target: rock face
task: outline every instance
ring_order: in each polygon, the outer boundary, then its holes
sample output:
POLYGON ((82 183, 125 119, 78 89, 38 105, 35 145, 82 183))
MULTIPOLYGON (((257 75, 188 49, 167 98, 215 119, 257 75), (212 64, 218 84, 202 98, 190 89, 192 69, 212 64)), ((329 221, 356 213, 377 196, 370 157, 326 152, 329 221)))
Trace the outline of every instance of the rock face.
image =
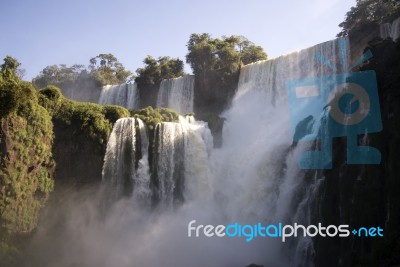
POLYGON ((202 115, 211 113, 215 114, 219 114, 225 110, 229 106, 232 99, 237 89, 238 82, 240 70, 228 76, 224 78, 227 80, 223 80, 216 73, 210 72, 208 76, 199 77, 195 75, 194 94, 194 110, 195 114, 202 116, 202 115))
POLYGON ((84 103, 72 101, 67 99, 62 96, 58 88, 50 87, 40 90, 41 96, 41 104, 49 110, 52 116, 55 139, 53 149, 54 158, 57 163, 56 174, 57 187, 63 185, 81 185, 101 181, 103 161, 107 142, 113 123, 118 119, 122 117, 129 117, 130 113, 124 108, 116 106, 106 106, 90 103, 84 103))
POLYGON ((105 147, 103 143, 92 139, 84 134, 79 128, 78 130, 73 126, 69 125, 58 119, 54 119, 54 131, 56 138, 53 148, 54 158, 57 163, 56 174, 57 185, 82 185, 101 181, 101 173, 103 162, 103 158, 105 151, 105 147))
POLYGON ((1 220, 5 227, 7 232, 14 234, 31 232, 36 225, 40 209, 47 198, 48 194, 53 188, 54 162, 51 155, 52 138, 51 137, 51 122, 48 115, 42 118, 37 113, 32 115, 37 121, 32 121, 25 117, 13 114, 1 119, 0 133, 2 141, 3 153, 1 153, 1 169, 0 173, 1 189, 1 220), (42 129, 33 129, 32 125, 38 122, 43 123, 42 129), (48 131, 49 135, 42 133, 48 131), (35 132, 39 135, 33 136, 35 132))
POLYGON ((157 84, 152 86, 146 87, 142 87, 138 86, 139 94, 140 102, 139 100, 140 106, 140 108, 144 108, 148 106, 156 107, 157 105, 157 98, 159 90, 159 84, 157 84))
POLYGON ((8 94, 11 98, 4 100, 14 104, 9 110, 0 115, 0 243, 0 266, 10 266, 17 251, 14 247, 16 237, 26 236, 36 227, 40 211, 47 199, 54 186, 53 182, 55 163, 52 156, 53 135, 51 117, 47 111, 39 105, 37 93, 29 83, 7 81, 0 85, 0 93, 9 90, 13 94, 8 94))
POLYGON ((322 187, 321 192, 314 204, 313 213, 313 223, 331 224, 338 225, 343 223, 348 224, 353 228, 362 227, 379 227, 384 228, 384 238, 352 236, 348 238, 315 238, 316 266, 388 266, 399 263, 400 243, 400 237, 398 227, 400 223, 400 196, 397 191, 400 186, 400 180, 398 180, 400 151, 400 42, 395 43, 391 40, 376 40, 369 43, 369 48, 373 54, 373 58, 368 62, 360 67, 360 70, 376 70, 383 127, 383 132, 368 135, 366 140, 359 140, 379 149, 382 155, 381 165, 346 165, 346 139, 340 138, 334 140, 336 149, 333 161, 335 165, 333 169, 323 173, 326 178, 322 187))

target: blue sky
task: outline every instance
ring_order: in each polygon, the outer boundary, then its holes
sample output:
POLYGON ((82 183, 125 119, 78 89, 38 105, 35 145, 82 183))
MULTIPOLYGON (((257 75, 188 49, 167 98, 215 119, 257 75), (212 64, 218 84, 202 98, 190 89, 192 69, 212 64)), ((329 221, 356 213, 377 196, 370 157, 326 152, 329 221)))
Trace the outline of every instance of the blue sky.
MULTIPOLYGON (((168 1, 156 0, 139 1, 119 0, 110 1, 102 0, 1 0, 0 5, 0 55, 1 59, 8 55, 17 58, 26 70, 25 80, 29 80, 37 75, 46 66, 56 64, 88 64, 90 58, 102 53, 113 53, 127 69, 134 71, 143 65, 142 61, 148 55, 178 57, 184 61, 187 52, 186 45, 191 33, 209 33, 214 37, 225 35, 243 35, 256 44, 262 46, 270 58, 285 54, 322 42, 333 39, 340 30, 338 24, 343 21, 346 13, 355 4, 356 0, 250 0, 246 1, 226 0, 172 0, 168 1)), ((185 70, 190 73, 190 68, 186 65, 185 70)))

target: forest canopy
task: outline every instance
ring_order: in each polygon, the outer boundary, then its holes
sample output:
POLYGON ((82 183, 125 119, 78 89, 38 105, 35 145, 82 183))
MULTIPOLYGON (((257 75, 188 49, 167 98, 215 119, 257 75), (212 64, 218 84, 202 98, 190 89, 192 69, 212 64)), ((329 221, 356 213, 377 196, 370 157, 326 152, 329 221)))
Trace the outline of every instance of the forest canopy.
POLYGON ((267 59, 267 55, 264 51, 262 47, 256 45, 243 36, 238 36, 234 35, 230 36, 224 36, 221 38, 212 38, 210 34, 206 33, 201 34, 192 34, 187 44, 188 49, 188 53, 186 56, 186 62, 190 64, 194 74, 197 75, 204 75, 209 72, 216 71, 223 75, 228 75, 238 70, 241 65, 245 65, 254 62, 267 59))
MULTIPOLYGON (((90 59, 88 65, 76 64, 69 66, 63 64, 47 66, 32 81, 36 87, 41 88, 52 85, 62 88, 71 87, 79 87, 80 84, 93 84, 97 86, 103 86, 109 84, 120 84, 135 80, 139 87, 147 87, 157 85, 164 79, 176 78, 185 74, 184 69, 184 62, 178 58, 172 58, 168 56, 163 56, 156 58, 148 54, 143 61, 143 67, 138 68, 134 74, 123 66, 113 54, 107 53, 102 53, 90 59)), ((192 34, 187 44, 188 52, 186 56, 186 62, 190 64, 194 74, 203 74, 213 72, 223 76, 230 75, 238 70, 241 65, 251 63, 260 60, 267 59, 267 55, 261 46, 256 45, 243 36, 224 36, 221 38, 213 38, 207 33, 201 34, 192 34)))
POLYGON ((53 85, 62 88, 74 86, 83 82, 90 81, 99 86, 103 86, 109 84, 118 84, 126 82, 132 75, 130 71, 125 69, 122 63, 121 64, 113 54, 99 54, 98 56, 94 57, 89 60, 90 63, 87 68, 81 64, 75 64, 69 67, 65 64, 53 65, 45 67, 38 76, 35 77, 32 82, 38 87, 41 88, 49 85, 53 85))
POLYGON ((342 31, 336 36, 340 37, 347 36, 352 30, 356 30, 361 27, 369 23, 375 23, 380 24, 391 21, 400 16, 400 1, 396 0, 357 0, 356 5, 347 12, 345 16, 345 20, 338 26, 342 28, 342 31))
POLYGON ((139 87, 146 87, 155 85, 160 83, 164 79, 169 79, 179 77, 184 75, 184 65, 183 61, 178 58, 174 59, 166 56, 156 59, 149 55, 143 60, 145 66, 136 70, 137 76, 135 80, 139 87))

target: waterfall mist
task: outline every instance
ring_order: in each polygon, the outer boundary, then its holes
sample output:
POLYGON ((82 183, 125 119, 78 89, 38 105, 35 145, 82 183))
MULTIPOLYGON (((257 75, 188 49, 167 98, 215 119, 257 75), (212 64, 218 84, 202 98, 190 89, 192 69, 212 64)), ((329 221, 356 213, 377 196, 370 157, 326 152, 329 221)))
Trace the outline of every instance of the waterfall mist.
POLYGON ((313 266, 312 262, 314 250, 312 240, 306 237, 296 238, 284 243, 278 238, 256 238, 247 243, 244 238, 216 237, 188 237, 188 223, 193 219, 199 224, 257 224, 298 223, 306 225, 310 223, 310 206, 324 178, 317 172, 307 172, 299 169, 298 163, 299 155, 312 144, 306 143, 294 145, 290 127, 290 119, 285 88, 287 80, 324 75, 332 70, 314 59, 320 54, 332 60, 334 65, 340 65, 335 60, 341 57, 337 39, 276 59, 255 63, 242 68, 237 92, 230 108, 222 114, 226 121, 223 134, 223 144, 221 148, 211 148, 212 137, 206 124, 181 117, 179 123, 164 123, 157 125, 153 142, 156 148, 151 161, 147 161, 146 148, 150 147, 142 122, 134 119, 123 119, 116 123, 110 139, 105 160, 103 189, 75 193, 71 192, 59 197, 46 210, 33 241, 28 266, 32 266, 142 267, 166 266, 170 267, 199 266, 246 266, 252 262, 269 266, 313 266), (103 206, 106 190, 111 190, 118 200, 108 208, 103 206), (130 194, 123 194, 126 177, 131 184, 130 194), (141 147, 141 159, 137 158, 137 147, 141 147), (140 146, 135 145, 136 139, 141 139, 140 146), (139 134, 134 126, 139 125, 139 134))

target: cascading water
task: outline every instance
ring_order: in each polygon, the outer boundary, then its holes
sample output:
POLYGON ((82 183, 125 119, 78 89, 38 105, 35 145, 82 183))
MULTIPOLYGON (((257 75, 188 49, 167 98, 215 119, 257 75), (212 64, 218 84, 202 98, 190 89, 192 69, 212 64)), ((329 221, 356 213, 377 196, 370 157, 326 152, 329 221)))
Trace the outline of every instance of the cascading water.
POLYGON ((158 204, 164 207, 173 207, 176 202, 182 203, 185 198, 189 199, 198 194, 206 194, 208 185, 208 156, 212 142, 211 134, 208 128, 204 123, 195 121, 193 117, 187 115, 186 119, 180 116, 179 123, 171 122, 166 122, 158 124, 155 129, 154 147, 152 161, 152 168, 150 172, 149 155, 149 143, 146 126, 140 119, 130 118, 119 119, 115 124, 108 143, 103 170, 103 179, 110 188, 113 202, 124 196, 132 196, 135 201, 139 201, 143 205, 158 204), (188 195, 185 191, 192 192, 188 195), (137 157, 141 154, 140 159, 137 157))
MULTIPOLYGON (((301 153, 306 150, 311 144, 299 143, 296 147, 292 148, 291 124, 287 94, 285 89, 288 82, 299 79, 319 77, 336 72, 344 72, 347 67, 346 63, 348 55, 343 53, 340 49, 340 42, 345 41, 340 39, 321 44, 292 54, 267 61, 258 62, 242 68, 240 76, 238 90, 233 101, 231 109, 225 112, 226 121, 224 131, 222 148, 214 151, 211 160, 215 177, 214 190, 226 200, 218 203, 229 219, 235 221, 240 220, 261 221, 268 224, 280 222, 288 224, 301 223, 308 225, 310 221, 310 204, 317 191, 322 178, 314 175, 311 179, 306 179, 306 172, 299 169, 298 162, 301 153)), ((279 266, 312 266, 313 246, 311 238, 300 238, 297 243, 293 242, 290 247, 286 244, 282 246, 281 259, 275 259, 270 255, 269 261, 274 261, 279 266)), ((304 106, 289 106, 298 114, 304 106)))
POLYGON ((172 206, 174 201, 183 201, 184 179, 184 142, 183 138, 184 130, 179 123, 170 123, 166 122, 158 125, 156 129, 158 133, 156 144, 157 150, 154 158, 155 160, 154 164, 155 168, 153 172, 156 177, 153 188, 155 197, 157 202, 164 206, 172 206))
POLYGON ((131 84, 109 85, 103 86, 99 100, 99 104, 109 104, 122 106, 128 109, 133 110, 139 108, 139 98, 138 91, 136 83, 131 84))
POLYGON ((212 140, 210 132, 207 126, 202 122, 196 122, 190 115, 185 118, 179 117, 179 123, 164 122, 158 125, 156 129, 156 145, 155 158, 153 173, 157 176, 154 189, 156 189, 155 195, 157 199, 162 205, 171 206, 174 201, 182 201, 185 199, 192 199, 200 195, 206 195, 208 192, 208 154, 212 145, 212 140))
POLYGON ((400 18, 398 18, 391 23, 385 23, 381 25, 380 26, 380 37, 383 39, 390 38, 394 40, 397 40, 400 36, 400 18))
POLYGON ((136 152, 136 137, 135 118, 124 118, 118 120, 115 124, 107 145, 102 174, 104 179, 108 184, 111 189, 109 191, 112 195, 110 198, 111 201, 116 201, 124 195, 130 195, 132 188, 132 183, 135 179, 136 174, 135 170, 136 152))
MULTIPOLYGON (((284 243, 278 238, 266 238, 258 237, 247 243, 244 237, 188 237, 188 223, 193 220, 198 224, 226 225, 234 223, 247 224, 291 224, 295 222, 306 225, 311 224, 311 206, 324 179, 320 172, 303 171, 299 167, 299 156, 311 147, 313 143, 301 142, 294 144, 290 128, 291 123, 286 86, 288 81, 344 72, 346 68, 338 64, 347 60, 348 55, 341 52, 339 39, 271 60, 254 63, 241 69, 238 90, 229 109, 222 114, 225 118, 222 147, 213 149, 210 132, 205 123, 194 121, 192 117, 180 118, 178 123, 165 122, 157 125, 149 139, 142 121, 131 118, 117 120, 108 143, 103 172, 105 183, 113 192, 110 199, 114 201, 121 196, 128 196, 115 203, 103 222, 84 210, 74 215, 61 239, 62 253, 55 254, 52 262, 60 266, 118 267, 191 266, 246 266, 253 262, 267 266, 313 266, 314 246, 312 239, 307 237, 293 238, 284 243)), ((299 113, 304 106, 289 106, 299 113)), ((312 119, 317 126, 318 116, 312 119)))
POLYGON ((133 196, 135 200, 140 202, 143 206, 149 203, 148 201, 151 197, 150 182, 150 173, 149 162, 148 158, 149 142, 147 130, 146 125, 139 119, 137 119, 140 135, 140 140, 141 148, 140 146, 141 157, 139 161, 138 160, 138 165, 136 173, 136 178, 134 182, 134 189, 133 196))
POLYGON ((193 112, 194 90, 194 75, 185 75, 185 76, 173 79, 163 80, 160 85, 157 101, 157 107, 165 107, 173 109, 182 114, 193 112))

